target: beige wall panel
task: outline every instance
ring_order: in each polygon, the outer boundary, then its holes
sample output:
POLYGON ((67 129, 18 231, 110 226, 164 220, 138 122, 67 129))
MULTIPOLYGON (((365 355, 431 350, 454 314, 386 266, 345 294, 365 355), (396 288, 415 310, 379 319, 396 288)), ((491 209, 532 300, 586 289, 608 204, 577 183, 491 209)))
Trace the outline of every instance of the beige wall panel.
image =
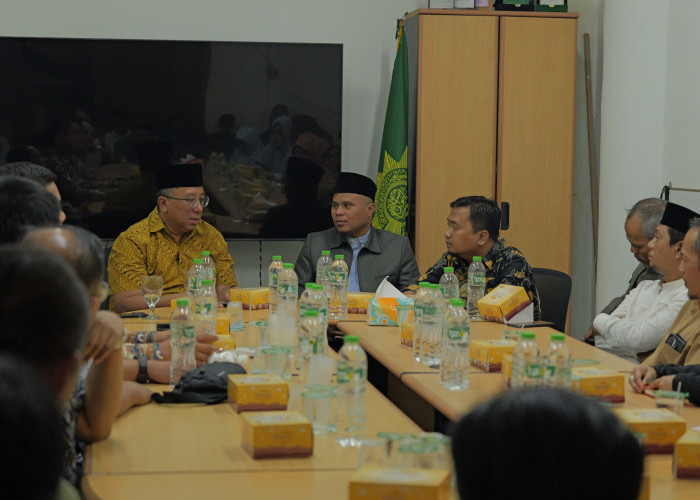
POLYGON ((417 177, 416 236, 415 246, 416 256, 422 273, 445 251, 444 233, 450 202, 460 196, 477 194, 493 197, 495 193, 496 110, 498 45, 498 18, 494 16, 465 16, 421 15, 419 29, 418 95, 416 165, 417 177))
POLYGON ((501 20, 500 50, 498 149, 498 200, 511 202, 510 230, 502 232, 508 244, 520 248, 533 266, 553 268, 571 274, 572 211, 573 195, 573 159, 576 52, 576 19, 505 17, 501 20))

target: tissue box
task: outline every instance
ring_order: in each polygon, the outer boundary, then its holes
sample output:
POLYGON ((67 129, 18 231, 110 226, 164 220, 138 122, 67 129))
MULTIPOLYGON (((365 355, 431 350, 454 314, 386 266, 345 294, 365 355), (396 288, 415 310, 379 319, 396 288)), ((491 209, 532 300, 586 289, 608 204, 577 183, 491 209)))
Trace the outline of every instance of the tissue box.
POLYGON ((485 320, 504 323, 510 320, 532 303, 523 287, 502 284, 499 285, 477 302, 478 308, 481 315, 485 320))
POLYGON ((635 433, 644 434, 643 447, 647 453, 673 453, 674 443, 685 433, 686 427, 685 420, 669 410, 664 408, 637 409, 625 408, 619 408, 612 411, 635 433))
POLYGON ((233 339, 230 335, 226 334, 226 335, 217 334, 217 340, 206 342, 206 343, 218 348, 226 350, 232 350, 236 348, 235 343, 233 339))
POLYGON ((375 297, 375 293, 361 292, 348 292, 347 297, 347 312, 350 314, 367 314, 370 300, 375 297))
POLYGON ((269 309, 270 292, 268 287, 253 287, 251 288, 232 288, 230 291, 230 301, 240 301, 244 310, 252 310, 269 309))
POLYGON ((512 360, 513 354, 504 354, 502 360, 502 366, 501 371, 505 379, 506 385, 508 387, 510 387, 511 378, 512 370, 512 360))
POLYGON ((354 473, 350 480, 349 495, 350 500, 377 500, 382 499, 403 500, 448 500, 450 496, 450 482, 451 474, 449 470, 433 469, 395 469, 365 468, 354 473))
POLYGON ((229 328, 229 316, 224 313, 220 313, 222 314, 217 314, 216 319, 216 333, 220 335, 224 335, 228 336, 230 331, 229 328))
POLYGON ((688 430, 675 444, 674 456, 673 463, 674 477, 688 479, 700 479, 700 430, 688 430))
POLYGON ((517 344, 517 341, 505 340, 495 340, 472 340, 470 347, 470 360, 471 364, 488 372, 497 372, 501 371, 504 354, 512 354, 517 344))
POLYGON ((574 366, 572 369, 572 389, 580 394, 611 403, 621 403, 625 401, 625 377, 623 374, 613 370, 597 366, 574 366))
POLYGON ((286 410, 289 396, 288 384, 277 375, 267 374, 254 375, 240 374, 230 374, 228 378, 228 398, 234 405, 238 413, 245 411, 255 411, 286 410))
POLYGON ((241 415, 242 446, 254 459, 263 458, 302 457, 312 456, 313 450, 313 433, 311 423, 298 412, 273 411, 265 412, 246 412, 241 415))
POLYGON ((368 325, 394 326, 398 326, 398 316, 397 307, 399 304, 412 305, 415 299, 405 298, 374 298, 370 300, 367 321, 368 325))

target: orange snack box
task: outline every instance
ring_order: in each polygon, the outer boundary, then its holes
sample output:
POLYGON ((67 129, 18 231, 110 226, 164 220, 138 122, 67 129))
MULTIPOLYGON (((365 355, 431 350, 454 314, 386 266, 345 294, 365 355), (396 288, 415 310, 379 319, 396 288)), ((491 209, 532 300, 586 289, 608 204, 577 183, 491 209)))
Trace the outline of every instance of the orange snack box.
POLYGON ((477 302, 479 311, 483 318, 489 321, 493 321, 503 323, 508 321, 532 303, 523 287, 501 284, 496 287, 477 302))
POLYGON ((267 411, 265 412, 246 412, 241 415, 242 446, 254 459, 263 458, 298 457, 305 457, 313 455, 313 432, 311 423, 298 412, 276 411, 267 411))
POLYGON ((224 313, 220 313, 216 315, 216 333, 220 335, 224 335, 228 336, 230 331, 229 326, 229 316, 224 313))
POLYGON ((226 350, 231 350, 235 349, 235 344, 234 340, 231 336, 227 334, 225 335, 217 334, 217 340, 206 342, 206 343, 218 348, 226 350))
POLYGON ((238 413, 246 411, 257 411, 286 410, 289 397, 289 384, 277 375, 267 374, 252 375, 244 374, 230 374, 228 378, 228 396, 238 413))
POLYGON ((231 288, 230 293, 230 301, 236 301, 241 302, 244 310, 250 310, 269 309, 270 294, 269 287, 254 287, 250 288, 231 288))
POLYGON ((375 297, 375 293, 363 292, 347 292, 347 312, 350 314, 367 314, 368 309, 370 300, 375 297))
POLYGON ((572 390, 578 392, 583 395, 596 398, 611 403, 621 403, 625 401, 625 377, 623 374, 613 370, 599 366, 574 366, 572 369, 572 390))
POLYGON ((413 347, 414 333, 414 326, 413 318, 410 319, 412 320, 401 323, 400 330, 400 343, 405 346, 411 348, 413 347))
POLYGON ((685 433, 686 423, 684 419, 665 408, 647 408, 643 409, 623 408, 617 408, 612 411, 635 433, 644 434, 643 447, 647 453, 669 454, 673 452, 675 443, 685 433))
POLYGON ((700 430, 691 429, 686 432, 675 444, 673 465, 674 477, 686 479, 700 479, 700 430))
POLYGON ((450 496, 450 482, 451 474, 449 470, 433 469, 397 469, 363 468, 358 471, 351 477, 349 489, 349 500, 379 500, 383 499, 400 500, 448 500, 450 496))
POLYGON ((508 340, 495 339, 491 340, 472 340, 470 346, 470 360, 471 364, 488 372, 500 372, 502 368, 503 356, 506 354, 512 354, 517 344, 517 341, 508 340))

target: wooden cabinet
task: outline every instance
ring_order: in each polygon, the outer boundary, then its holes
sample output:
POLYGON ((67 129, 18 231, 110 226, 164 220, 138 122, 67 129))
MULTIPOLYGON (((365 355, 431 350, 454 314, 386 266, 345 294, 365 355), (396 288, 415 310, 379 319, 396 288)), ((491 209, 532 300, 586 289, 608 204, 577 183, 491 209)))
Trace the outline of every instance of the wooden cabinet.
POLYGON ((571 273, 571 259, 573 184, 573 162, 577 15, 472 11, 419 10, 406 17, 406 31, 410 54, 409 79, 416 92, 416 99, 410 110, 415 118, 415 249, 420 269, 424 272, 445 250, 443 234, 450 202, 461 196, 482 195, 511 203, 510 230, 500 232, 507 244, 520 248, 534 267, 548 267, 571 273))

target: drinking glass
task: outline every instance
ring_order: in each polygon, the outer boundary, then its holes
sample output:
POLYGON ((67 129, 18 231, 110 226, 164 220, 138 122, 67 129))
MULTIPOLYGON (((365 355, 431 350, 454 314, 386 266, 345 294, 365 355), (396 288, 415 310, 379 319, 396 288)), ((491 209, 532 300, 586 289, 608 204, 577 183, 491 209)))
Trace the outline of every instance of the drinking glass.
POLYGON ((155 320, 159 319, 154 310, 157 303, 163 292, 163 280, 162 276, 144 276, 141 281, 141 289, 144 299, 150 310, 150 314, 147 319, 155 320))

